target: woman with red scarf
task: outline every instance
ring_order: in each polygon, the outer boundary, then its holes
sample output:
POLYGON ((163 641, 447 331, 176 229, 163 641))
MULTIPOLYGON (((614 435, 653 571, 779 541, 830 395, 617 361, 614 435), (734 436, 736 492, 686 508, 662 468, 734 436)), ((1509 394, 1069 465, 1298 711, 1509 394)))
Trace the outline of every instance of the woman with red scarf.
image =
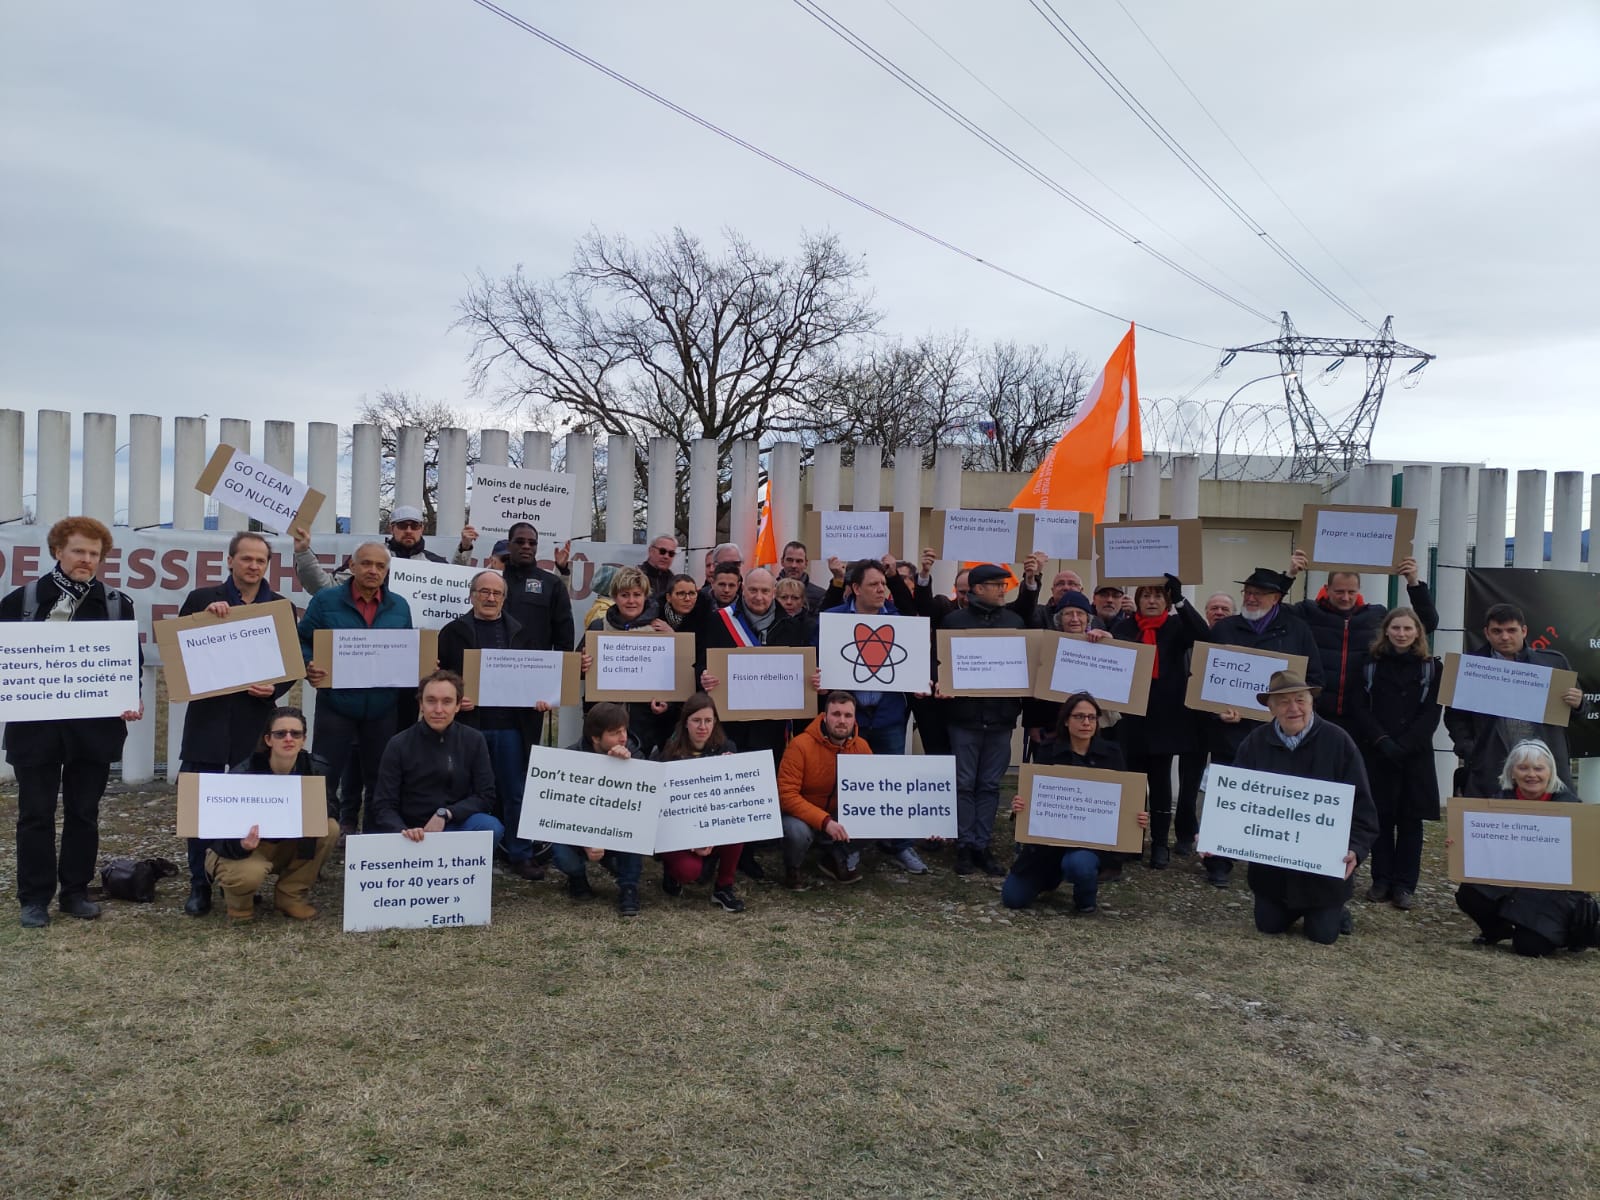
MULTIPOLYGON (((1149 781, 1150 869, 1164 869, 1170 862, 1168 838, 1173 822, 1172 766, 1174 757, 1202 747, 1200 736, 1185 707, 1189 653, 1196 641, 1206 639, 1209 629, 1203 616, 1184 598, 1178 577, 1167 575, 1165 585, 1144 585, 1135 589, 1135 611, 1116 620, 1109 630, 1115 639, 1152 645, 1156 650, 1148 705, 1144 716, 1124 714, 1115 729, 1130 770, 1145 772, 1149 781)), ((1192 852, 1197 831, 1196 798, 1199 780, 1180 779, 1176 834, 1180 855, 1192 852)))

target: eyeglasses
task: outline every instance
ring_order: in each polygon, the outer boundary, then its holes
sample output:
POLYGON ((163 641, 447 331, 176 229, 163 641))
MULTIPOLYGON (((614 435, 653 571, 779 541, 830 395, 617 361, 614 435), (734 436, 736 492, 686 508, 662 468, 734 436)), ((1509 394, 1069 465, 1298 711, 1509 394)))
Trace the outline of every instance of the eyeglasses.
POLYGON ((273 740, 287 740, 304 739, 306 735, 304 730, 292 729, 276 729, 268 732, 267 736, 273 740))
POLYGON ((520 545, 537 546, 537 538, 521 537, 509 539, 511 545, 520 545))
POLYGON ((651 547, 652 552, 668 558, 675 558, 678 552, 676 548, 668 548, 657 546, 651 547))
POLYGON ((486 599, 490 598, 503 599, 506 593, 502 590, 497 590, 485 588, 473 589, 471 594, 477 597, 486 599))
POLYGON ((1098 720, 1098 714, 1091 712, 1087 713, 1074 713, 1069 715, 1069 719, 1074 721, 1091 722, 1098 720))

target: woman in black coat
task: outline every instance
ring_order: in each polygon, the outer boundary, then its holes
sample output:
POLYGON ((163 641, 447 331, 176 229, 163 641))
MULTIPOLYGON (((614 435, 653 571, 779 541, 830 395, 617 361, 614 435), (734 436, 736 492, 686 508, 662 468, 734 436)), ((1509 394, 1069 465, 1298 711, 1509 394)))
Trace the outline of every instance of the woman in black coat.
POLYGON ((1349 709, 1351 732, 1361 747, 1378 816, 1379 832, 1370 859, 1372 885, 1365 898, 1373 902, 1389 901, 1399 910, 1410 911, 1418 881, 1423 842, 1422 821, 1440 818, 1440 803, 1432 740, 1442 715, 1438 699, 1442 668, 1438 659, 1431 656, 1422 622, 1415 610, 1402 606, 1389 612, 1382 620, 1349 709))

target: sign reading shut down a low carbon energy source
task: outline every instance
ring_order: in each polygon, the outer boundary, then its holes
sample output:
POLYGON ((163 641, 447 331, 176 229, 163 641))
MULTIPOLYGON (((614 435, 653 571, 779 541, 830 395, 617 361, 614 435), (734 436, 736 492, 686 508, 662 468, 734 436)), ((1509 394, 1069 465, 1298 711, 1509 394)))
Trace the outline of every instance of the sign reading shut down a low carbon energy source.
POLYGON ((1257 863, 1343 879, 1355 793, 1354 785, 1212 764, 1208 769, 1204 807, 1197 845, 1201 852, 1257 863))

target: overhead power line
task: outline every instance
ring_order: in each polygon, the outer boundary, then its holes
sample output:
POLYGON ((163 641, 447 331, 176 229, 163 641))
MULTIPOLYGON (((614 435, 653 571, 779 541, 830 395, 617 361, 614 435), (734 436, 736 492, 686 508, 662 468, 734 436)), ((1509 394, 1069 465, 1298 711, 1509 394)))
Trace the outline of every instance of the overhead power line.
POLYGON ((908 73, 829 13, 815 0, 792 0, 796 5, 834 34, 997 153, 1102 226, 1212 294, 1263 321, 1271 321, 1270 316, 1212 283, 1141 239, 1074 193, 979 125, 908 73))
MULTIPOLYGON (((682 106, 558 39, 490 0, 470 0, 476 5, 646 98, 741 148, 837 197, 910 233, 1014 281, 1084 309, 1122 323, 1132 323, 1133 319, 1096 306, 985 258, 887 211, 797 166, 682 106)), ((1140 322, 1141 331, 1220 352, 1221 347, 1140 322)))
POLYGON ((1060 39, 1067 44, 1152 134, 1238 219, 1268 248, 1327 299, 1353 318, 1374 331, 1377 327, 1330 288, 1252 217, 1198 162, 1103 62, 1048 0, 1027 0, 1030 5, 1060 39))

